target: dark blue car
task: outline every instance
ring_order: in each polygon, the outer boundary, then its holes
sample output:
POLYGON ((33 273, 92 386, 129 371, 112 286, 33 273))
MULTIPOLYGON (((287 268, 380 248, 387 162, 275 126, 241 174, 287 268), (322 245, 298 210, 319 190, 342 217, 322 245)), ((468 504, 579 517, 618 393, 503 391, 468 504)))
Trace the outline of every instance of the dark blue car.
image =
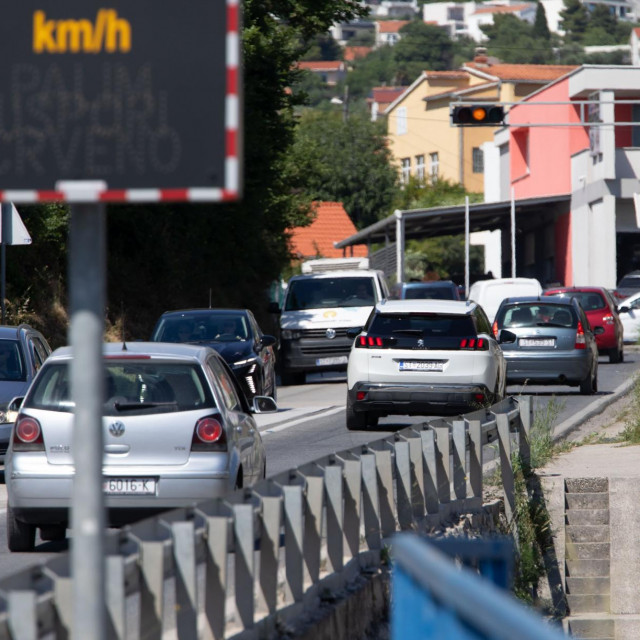
POLYGON ((217 351, 230 366, 250 402, 255 395, 268 396, 276 399, 275 353, 273 347, 277 340, 274 336, 263 334, 251 311, 247 309, 189 309, 165 312, 158 321, 151 335, 151 341, 190 343, 209 346, 217 351))

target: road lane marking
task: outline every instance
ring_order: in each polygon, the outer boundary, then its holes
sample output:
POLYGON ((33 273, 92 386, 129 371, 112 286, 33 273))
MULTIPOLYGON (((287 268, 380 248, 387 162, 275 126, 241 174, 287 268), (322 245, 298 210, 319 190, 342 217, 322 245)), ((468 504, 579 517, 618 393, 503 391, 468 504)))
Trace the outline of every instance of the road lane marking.
POLYGON ((267 428, 260 431, 261 435, 266 435, 284 430, 308 421, 310 417, 317 418, 326 417, 344 411, 345 407, 339 406, 330 408, 324 411, 310 413, 297 419, 283 423, 277 426, 267 428))

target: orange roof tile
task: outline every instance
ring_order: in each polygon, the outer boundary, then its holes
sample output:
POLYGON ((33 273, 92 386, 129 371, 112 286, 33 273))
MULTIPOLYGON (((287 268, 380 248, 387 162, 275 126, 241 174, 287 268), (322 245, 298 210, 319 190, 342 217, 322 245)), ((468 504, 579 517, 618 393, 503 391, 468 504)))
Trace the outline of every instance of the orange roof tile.
POLYGON ((401 28, 407 24, 409 24, 409 20, 384 20, 377 22, 380 33, 397 33, 401 28))
POLYGON ((298 63, 299 68, 308 70, 313 71, 340 71, 344 70, 344 61, 302 61, 298 63))
MULTIPOLYGON (((333 243, 352 235, 358 231, 340 202, 315 202, 314 207, 316 218, 310 225, 289 230, 291 234, 290 243, 291 252, 299 258, 314 258, 321 257, 326 258, 343 257, 343 249, 336 249, 333 243)), ((353 257, 366 257, 368 253, 367 246, 353 246, 353 257)))
POLYGON ((550 65, 528 64, 485 64, 481 65, 473 62, 467 62, 464 66, 496 77, 504 81, 529 81, 550 82, 576 69, 576 65, 550 65))
POLYGON ((365 57, 372 51, 372 47, 362 46, 345 46, 344 51, 344 61, 352 61, 356 59, 365 57))
POLYGON ((406 91, 407 87, 372 87, 372 96, 373 100, 379 103, 391 103, 405 91, 406 91))

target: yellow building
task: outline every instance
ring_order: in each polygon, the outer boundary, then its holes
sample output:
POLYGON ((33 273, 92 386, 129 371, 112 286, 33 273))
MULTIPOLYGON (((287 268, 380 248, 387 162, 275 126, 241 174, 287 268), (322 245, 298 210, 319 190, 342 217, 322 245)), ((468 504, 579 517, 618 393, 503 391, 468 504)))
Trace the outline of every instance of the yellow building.
POLYGON ((399 169, 402 181, 406 183, 411 175, 423 181, 443 179, 462 184, 468 192, 484 192, 484 157, 481 144, 493 139, 494 127, 463 127, 450 125, 450 104, 458 102, 514 103, 572 70, 575 66, 514 64, 491 64, 486 56, 476 56, 473 62, 467 63, 458 71, 424 71, 416 81, 384 111, 387 118, 387 134, 391 151, 399 169))

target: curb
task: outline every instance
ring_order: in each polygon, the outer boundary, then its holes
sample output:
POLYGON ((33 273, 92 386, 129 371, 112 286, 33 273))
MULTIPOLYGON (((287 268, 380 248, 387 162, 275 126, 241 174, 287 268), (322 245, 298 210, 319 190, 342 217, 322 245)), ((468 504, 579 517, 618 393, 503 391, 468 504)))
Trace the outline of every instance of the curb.
POLYGON ((634 375, 621 384, 610 394, 599 399, 560 424, 555 427, 551 441, 556 442, 562 439, 589 419, 602 413, 606 408, 631 391, 636 382, 636 376, 634 375))

